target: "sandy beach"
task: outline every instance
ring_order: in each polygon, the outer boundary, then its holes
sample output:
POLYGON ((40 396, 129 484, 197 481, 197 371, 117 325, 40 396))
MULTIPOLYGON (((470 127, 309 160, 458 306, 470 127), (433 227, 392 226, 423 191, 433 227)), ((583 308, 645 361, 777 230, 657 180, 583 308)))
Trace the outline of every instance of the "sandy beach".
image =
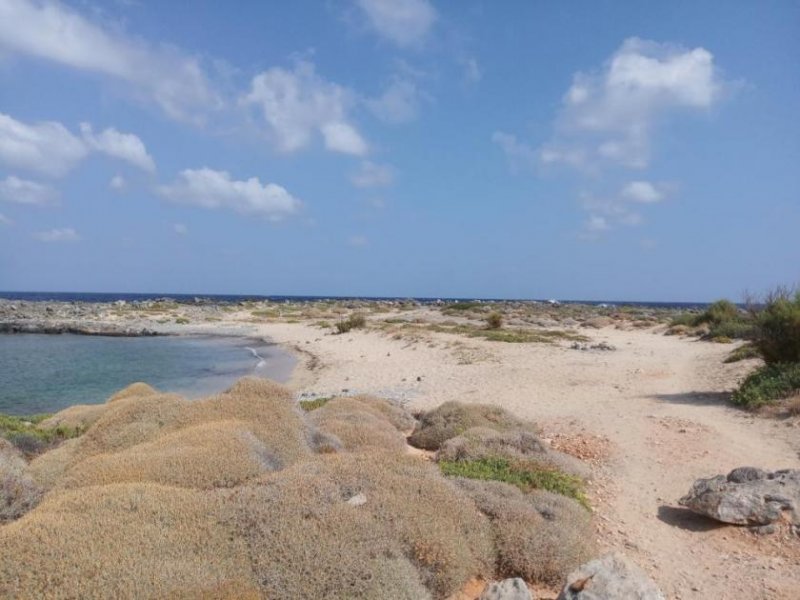
POLYGON ((753 363, 722 364, 731 347, 664 335, 659 331, 620 331, 611 327, 583 332, 597 342, 608 341, 617 351, 577 351, 566 345, 507 344, 478 340, 463 341, 454 348, 452 335, 432 333, 429 339, 411 343, 368 331, 355 331, 342 335, 320 335, 319 329, 300 324, 258 325, 259 332, 288 347, 302 350, 305 356, 292 379, 294 388, 329 395, 356 391, 407 400, 413 409, 430 408, 448 400, 495 403, 539 423, 547 437, 581 448, 590 456, 598 456, 592 498, 596 513, 598 543, 605 549, 622 551, 645 567, 670 598, 796 598, 798 580, 796 567, 800 549, 796 540, 787 544, 769 537, 759 538, 743 529, 718 525, 676 506, 696 478, 712 476, 746 464, 779 469, 799 466, 800 430, 797 423, 759 418, 726 404, 725 395, 751 367, 753 363))

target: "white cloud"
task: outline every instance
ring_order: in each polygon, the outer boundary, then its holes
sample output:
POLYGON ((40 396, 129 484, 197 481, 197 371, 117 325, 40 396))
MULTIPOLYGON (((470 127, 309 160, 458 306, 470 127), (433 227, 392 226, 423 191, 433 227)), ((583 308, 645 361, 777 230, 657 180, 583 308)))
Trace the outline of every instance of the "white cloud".
POLYGON ((246 215, 260 215, 275 220, 298 211, 301 205, 300 201, 292 196, 285 188, 272 183, 263 184, 255 177, 241 181, 233 180, 228 172, 213 170, 209 168, 187 169, 181 172, 177 180, 172 184, 159 186, 158 190, 161 195, 174 202, 198 206, 209 209, 227 208, 246 215))
POLYGON ((356 0, 364 14, 370 27, 381 36, 399 46, 404 47, 416 45, 423 41, 436 21, 437 15, 435 10, 428 0, 356 0))
POLYGON ((118 191, 125 190, 127 183, 124 177, 118 174, 113 176, 109 183, 109 188, 118 191))
POLYGON ((7 226, 13 225, 13 221, 1 213, 0 214, 0 225, 7 226))
POLYGON ((148 153, 144 144, 138 136, 128 133, 122 133, 113 128, 108 128, 98 134, 94 134, 92 127, 89 123, 81 123, 80 127, 83 138, 89 148, 125 161, 148 172, 154 173, 156 169, 154 160, 148 153))
POLYGON ((57 203, 58 198, 58 192, 51 187, 37 182, 21 179, 15 176, 11 175, 0 181, 0 200, 14 203, 39 206, 57 203))
POLYGON ((367 144, 354 125, 349 122, 347 111, 353 100, 353 94, 346 88, 323 79, 316 74, 314 65, 307 61, 298 61, 293 71, 274 67, 254 77, 248 94, 240 99, 243 105, 256 105, 262 113, 267 127, 267 134, 280 151, 288 153, 308 147, 315 135, 320 135, 329 150, 361 156, 368 152, 367 144))
POLYGON ((81 236, 72 228, 57 228, 49 230, 35 233, 33 237, 38 240, 44 242, 76 242, 81 240, 81 236))
POLYGON ((516 171, 529 169, 534 167, 537 163, 537 155, 535 150, 523 142, 521 142, 512 134, 499 131, 495 131, 492 136, 492 141, 502 149, 506 155, 510 163, 512 169, 516 171))
POLYGON ((395 78, 382 95, 376 98, 366 100, 367 107, 379 118, 390 123, 401 123, 413 121, 418 115, 421 95, 416 84, 409 79, 395 78))
POLYGON ((605 164, 613 164, 633 168, 643 168, 649 165, 654 128, 664 116, 674 111, 703 111, 708 109, 720 98, 723 84, 714 64, 713 54, 703 48, 686 49, 678 46, 631 38, 624 42, 599 71, 575 74, 571 86, 564 97, 554 140, 540 150, 540 159, 545 163, 563 162, 578 168, 595 169, 605 164))
POLYGON ((118 27, 102 27, 92 22, 68 6, 51 1, 3 0, 0 4, 0 48, 11 52, 51 61, 80 70, 98 73, 127 82, 140 95, 148 98, 157 104, 171 117, 182 120, 201 121, 205 112, 219 107, 221 102, 211 85, 198 60, 168 45, 155 45, 128 35, 118 27))
POLYGON ((176 234, 180 236, 184 236, 188 234, 188 228, 185 224, 178 223, 174 224, 173 229, 176 234))
POLYGON ((648 204, 660 202, 665 196, 665 192, 661 186, 657 186, 647 181, 631 181, 622 188, 621 196, 626 199, 635 202, 648 204))
POLYGON ((360 166, 358 171, 351 176, 351 181, 356 187, 363 188, 385 187, 391 185, 394 179, 394 170, 391 166, 377 164, 370 161, 363 161, 360 166))
POLYGON ((8 115, 0 113, 0 163, 13 168, 20 168, 55 177, 63 175, 70 170, 87 155, 88 151, 82 140, 70 132, 60 123, 49 121, 30 125, 17 121, 8 115))
POLYGON ((0 163, 12 168, 20 168, 53 177, 60 177, 70 171, 92 151, 101 152, 125 161, 150 172, 155 171, 155 164, 138 136, 128 133, 122 133, 113 128, 108 128, 96 136, 88 123, 81 123, 82 138, 74 135, 61 123, 50 121, 28 124, 16 120, 11 116, 0 113, 0 163))
POLYGON ((369 241, 367 237, 363 235, 352 235, 347 240, 347 245, 354 247, 364 247, 369 245, 369 241))

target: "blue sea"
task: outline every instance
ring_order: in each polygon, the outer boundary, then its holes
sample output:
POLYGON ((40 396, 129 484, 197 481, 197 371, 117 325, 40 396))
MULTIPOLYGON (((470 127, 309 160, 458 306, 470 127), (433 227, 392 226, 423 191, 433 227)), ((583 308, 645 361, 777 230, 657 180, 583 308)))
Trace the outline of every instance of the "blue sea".
POLYGON ((133 338, 92 336, 31 334, 0 334, 0 413, 23 415, 54 412, 74 404, 104 402, 110 395, 133 382, 143 381, 163 391, 178 392, 192 398, 222 391, 242 376, 252 375, 287 381, 295 364, 295 358, 274 344, 239 338, 162 336, 133 338))
MULTIPOLYGON (((154 300, 168 298, 179 303, 192 303, 205 300, 218 303, 237 303, 247 301, 295 302, 363 300, 384 301, 395 301, 412 300, 425 304, 429 304, 443 301, 448 302, 481 300, 486 302, 497 301, 546 301, 546 299, 477 298, 445 297, 441 298, 421 297, 364 297, 330 296, 253 295, 185 294, 161 293, 154 294, 146 293, 37 292, 0 292, 0 298, 15 300, 108 303, 122 300, 128 302, 154 300)), ((575 304, 619 306, 637 306, 653 308, 698 309, 708 307, 708 302, 676 302, 613 300, 589 300, 557 299, 564 304, 575 304)))

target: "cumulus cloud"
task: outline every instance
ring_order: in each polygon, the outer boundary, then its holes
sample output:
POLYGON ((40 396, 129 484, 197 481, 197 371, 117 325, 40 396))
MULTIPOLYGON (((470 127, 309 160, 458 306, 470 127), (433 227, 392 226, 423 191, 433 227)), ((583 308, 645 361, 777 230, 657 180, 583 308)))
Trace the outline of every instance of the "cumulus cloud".
POLYGON ((138 136, 128 133, 122 133, 113 128, 108 128, 96 135, 93 131, 92 126, 88 123, 81 123, 80 127, 83 138, 89 148, 122 160, 148 172, 154 173, 156 169, 154 160, 148 153, 144 144, 138 136))
POLYGON ((308 146, 316 135, 321 136, 326 148, 333 151, 360 156, 367 153, 368 147, 366 142, 353 124, 349 120, 347 112, 353 101, 353 94, 347 89, 335 83, 327 81, 316 74, 314 65, 307 61, 298 61, 292 70, 275 67, 253 77, 250 92, 241 98, 242 105, 254 105, 259 109, 264 119, 268 136, 280 151, 288 153, 297 151, 308 146))
POLYGON ((276 220, 298 211, 301 205, 300 201, 292 196, 284 187, 271 183, 262 184, 258 178, 252 177, 246 180, 233 180, 228 172, 207 168, 183 170, 173 184, 158 186, 158 192, 167 199, 174 202, 197 206, 209 209, 231 209, 241 214, 263 216, 276 220))
POLYGON ((366 100, 367 107, 380 119, 389 123, 403 123, 412 121, 418 116, 421 94, 416 83, 408 79, 395 78, 379 97, 366 100))
POLYGON ((595 215, 591 215, 587 221, 585 225, 585 229, 590 232, 597 232, 604 231, 610 228, 606 218, 601 216, 595 215))
POLYGON ((563 99, 554 140, 540 150, 540 159, 545 163, 565 163, 571 166, 590 169, 607 164, 619 165, 630 168, 645 168, 649 163, 654 129, 663 117, 675 111, 706 111, 721 97, 723 82, 714 64, 713 54, 703 48, 688 49, 670 44, 663 44, 630 37, 609 59, 599 71, 577 73, 563 99))
POLYGON ((0 48, 9 52, 54 62, 74 69, 101 74, 128 83, 138 95, 152 100, 169 116, 180 120, 200 122, 207 111, 221 107, 221 103, 198 59, 187 55, 172 46, 152 44, 128 35, 118 27, 103 27, 89 20, 73 9, 63 4, 49 1, 19 0, 3 0, 0 4, 0 48))
POLYGON ((435 22, 437 17, 436 11, 428 0, 357 0, 357 4, 363 13, 369 26, 380 36, 401 47, 407 47, 417 45, 425 39, 435 22))
POLYGON ((188 227, 184 224, 180 223, 176 223, 175 225, 174 223, 173 229, 176 234, 180 236, 184 236, 188 234, 188 227))
POLYGON ((0 181, 0 200, 20 204, 41 206, 56 203, 58 199, 58 192, 51 187, 37 182, 21 179, 15 176, 11 175, 0 181))
POLYGON ((50 121, 28 124, 16 120, 8 115, 0 113, 0 163, 12 168, 24 169, 52 177, 61 177, 71 170, 91 152, 100 152, 125 161, 150 172, 155 171, 155 164, 140 138, 133 134, 120 132, 113 128, 108 128, 96 135, 88 123, 81 123, 82 137, 73 134, 61 123, 50 121))
POLYGON ((83 141, 58 122, 48 121, 29 125, 16 120, 8 115, 0 113, 0 162, 9 167, 28 170, 55 177, 63 175, 70 170, 86 156, 88 151, 83 141))
POLYGON ((34 238, 40 241, 49 243, 72 242, 76 242, 82 239, 80 235, 72 228, 57 228, 39 232, 33 234, 34 238))
POLYGON ((388 165, 382 165, 374 163, 370 161, 363 161, 360 166, 358 171, 351 176, 351 181, 356 187, 363 188, 385 187, 391 185, 394 180, 394 169, 388 165))

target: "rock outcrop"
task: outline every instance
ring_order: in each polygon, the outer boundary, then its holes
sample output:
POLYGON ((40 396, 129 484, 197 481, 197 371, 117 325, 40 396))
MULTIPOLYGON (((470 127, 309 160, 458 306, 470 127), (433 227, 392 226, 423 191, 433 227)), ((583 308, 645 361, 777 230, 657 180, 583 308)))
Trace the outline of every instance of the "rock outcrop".
POLYGON ((652 580, 639 568, 619 553, 607 555, 584 564, 568 576, 567 583, 559 595, 557 600, 665 600, 665 597, 652 580))
POLYGON ((488 585, 480 596, 479 600, 534 600, 524 580, 518 577, 502 580, 504 581, 493 582, 488 585))
POLYGON ((771 472, 751 467, 740 467, 730 472, 727 476, 719 475, 715 477, 696 480, 688 494, 680 499, 679 503, 695 512, 725 523, 741 525, 769 525, 785 517, 794 525, 800 524, 800 469, 788 469, 771 472))

